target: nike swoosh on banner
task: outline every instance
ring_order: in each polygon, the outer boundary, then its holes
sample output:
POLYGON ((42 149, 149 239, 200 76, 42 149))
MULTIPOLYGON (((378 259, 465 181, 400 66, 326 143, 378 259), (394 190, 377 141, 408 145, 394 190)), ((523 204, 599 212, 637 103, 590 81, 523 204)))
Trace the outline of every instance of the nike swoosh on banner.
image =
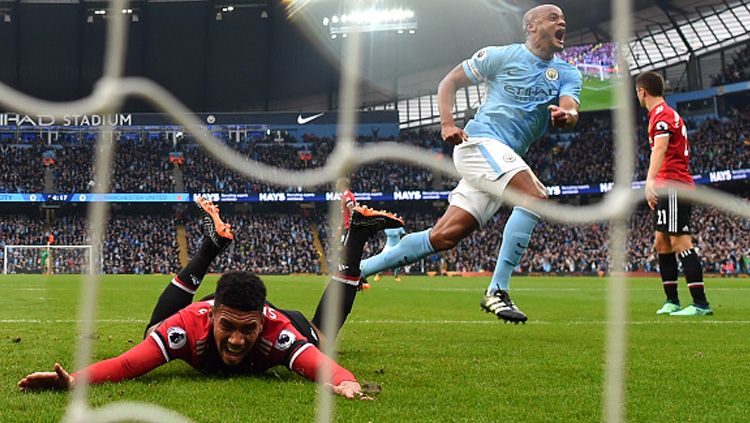
POLYGON ((298 114, 297 122, 299 125, 303 125, 312 121, 324 115, 324 113, 321 113, 314 115, 304 118, 303 118, 302 114, 298 114))

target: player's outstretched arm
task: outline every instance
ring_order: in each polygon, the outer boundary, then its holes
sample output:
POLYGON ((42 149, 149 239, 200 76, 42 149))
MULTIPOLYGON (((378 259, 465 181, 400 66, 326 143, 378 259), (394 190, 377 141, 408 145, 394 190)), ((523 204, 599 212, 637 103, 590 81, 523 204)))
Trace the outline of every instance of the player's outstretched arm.
POLYGON ((28 375, 18 382, 18 388, 22 391, 60 390, 66 390, 71 389, 76 379, 68 373, 59 363, 55 363, 53 372, 35 372, 28 375))
MULTIPOLYGON (((90 384, 95 384, 105 382, 117 382, 127 379, 131 379, 147 373, 155 368, 160 366, 166 362, 163 354, 153 339, 149 338, 117 357, 104 360, 93 364, 85 369, 90 384)), ((82 372, 70 374, 56 363, 53 372, 35 372, 22 379, 18 384, 19 389, 23 391, 34 391, 54 389, 61 390, 70 389, 82 372)))
POLYGON ((312 381, 316 381, 318 377, 320 369, 325 362, 331 370, 331 377, 330 382, 325 384, 335 393, 349 399, 373 399, 363 393, 361 386, 352 373, 321 352, 318 348, 311 344, 307 344, 300 347, 297 353, 292 354, 292 358, 289 367, 294 371, 306 378, 312 381))

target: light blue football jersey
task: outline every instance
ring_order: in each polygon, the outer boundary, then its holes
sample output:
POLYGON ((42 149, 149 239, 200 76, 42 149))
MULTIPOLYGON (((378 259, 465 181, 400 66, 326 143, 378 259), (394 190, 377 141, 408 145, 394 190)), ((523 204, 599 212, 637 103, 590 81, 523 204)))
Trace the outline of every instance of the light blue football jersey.
POLYGON ((402 236, 406 233, 403 227, 393 228, 385 229, 384 232, 387 238, 386 243, 387 246, 393 246, 397 244, 400 240, 402 236))
POLYGON ((557 104, 560 96, 570 96, 580 103, 582 80, 581 74, 575 67, 556 57, 549 60, 544 60, 535 55, 523 44, 513 44, 505 46, 492 46, 481 49, 463 63, 463 69, 469 79, 475 83, 486 82, 486 95, 474 118, 465 125, 465 132, 471 137, 486 137, 499 140, 509 146, 518 154, 523 156, 532 144, 540 138, 547 129, 551 117, 547 107, 552 104, 557 104))

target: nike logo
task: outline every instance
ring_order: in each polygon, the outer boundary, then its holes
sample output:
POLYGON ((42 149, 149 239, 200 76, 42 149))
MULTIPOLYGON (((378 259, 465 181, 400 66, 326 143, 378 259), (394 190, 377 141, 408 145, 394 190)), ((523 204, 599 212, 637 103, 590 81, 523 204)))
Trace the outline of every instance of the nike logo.
POLYGON ((519 243, 517 243, 516 246, 522 249, 526 249, 528 245, 522 245, 519 243))
POLYGON ((299 125, 303 125, 312 121, 324 115, 324 113, 320 113, 315 115, 304 117, 300 113, 297 118, 297 122, 299 125))

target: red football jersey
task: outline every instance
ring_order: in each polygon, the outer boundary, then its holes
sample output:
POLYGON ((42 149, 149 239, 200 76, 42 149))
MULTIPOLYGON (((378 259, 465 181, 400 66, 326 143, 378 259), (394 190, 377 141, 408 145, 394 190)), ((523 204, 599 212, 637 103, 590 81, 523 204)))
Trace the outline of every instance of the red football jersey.
POLYGON ((346 189, 342 194, 341 199, 341 208, 343 224, 343 228, 349 228, 351 217, 351 208, 357 205, 354 193, 350 190, 346 189))
POLYGON ((285 315, 268 305, 264 307, 264 322, 263 329, 251 351, 239 366, 225 366, 218 353, 213 335, 213 329, 208 317, 213 300, 193 303, 165 320, 143 341, 117 357, 95 363, 83 370, 73 373, 74 378, 86 373, 91 384, 108 381, 115 382, 140 376, 174 359, 182 359, 199 371, 222 374, 252 374, 282 364, 310 380, 317 380, 319 368, 327 362, 331 370, 331 384, 338 385, 344 381, 357 381, 351 373, 320 352, 318 348, 299 332, 285 315))
POLYGON ((213 300, 192 303, 161 323, 151 336, 156 342, 163 354, 166 361, 177 359, 183 360, 199 371, 227 373, 256 373, 281 364, 291 368, 298 351, 312 345, 292 324, 286 316, 267 305, 264 308, 265 319, 263 329, 254 346, 242 364, 231 368, 224 365, 217 351, 208 315, 213 305, 213 300))
POLYGON ((677 182, 694 186, 694 182, 689 170, 690 149, 687 137, 687 129, 680 115, 663 101, 649 112, 648 136, 651 150, 654 146, 654 139, 661 135, 670 135, 669 140, 663 163, 655 179, 656 187, 663 186, 668 182, 677 182))

